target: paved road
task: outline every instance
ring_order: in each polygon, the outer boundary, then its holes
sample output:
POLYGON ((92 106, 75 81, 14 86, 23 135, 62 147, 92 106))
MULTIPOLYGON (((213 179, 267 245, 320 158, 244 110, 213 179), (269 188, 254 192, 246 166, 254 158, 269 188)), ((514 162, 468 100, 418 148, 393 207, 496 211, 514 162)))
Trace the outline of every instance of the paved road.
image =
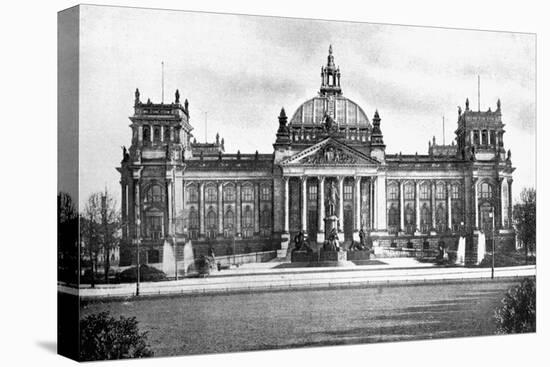
POLYGON ((114 315, 134 316, 138 319, 140 330, 148 331, 150 345, 157 356, 242 351, 248 350, 362 343, 418 339, 485 335, 494 334, 493 313, 508 288, 520 281, 505 279, 432 284, 387 286, 383 284, 332 289, 291 290, 272 292, 233 293, 213 295, 132 298, 127 301, 95 301, 82 303, 82 316, 108 309, 114 315))
MULTIPOLYGON (((368 266, 356 266, 358 267, 337 269, 329 268, 316 271, 297 271, 297 269, 280 269, 257 274, 234 274, 230 276, 216 276, 205 278, 190 278, 177 281, 170 281, 154 283, 141 283, 140 295, 214 293, 248 291, 337 287, 384 283, 411 283, 471 279, 486 279, 491 277, 491 269, 485 268, 474 268, 454 267, 450 268, 426 267, 383 269, 379 268, 373 269, 368 266)), ((93 289, 89 288, 77 290, 59 285, 60 292, 75 294, 79 293, 82 298, 128 297, 135 294, 135 284, 100 285, 93 289)), ((535 266, 521 266, 520 267, 498 268, 494 271, 496 278, 535 276, 535 266)))

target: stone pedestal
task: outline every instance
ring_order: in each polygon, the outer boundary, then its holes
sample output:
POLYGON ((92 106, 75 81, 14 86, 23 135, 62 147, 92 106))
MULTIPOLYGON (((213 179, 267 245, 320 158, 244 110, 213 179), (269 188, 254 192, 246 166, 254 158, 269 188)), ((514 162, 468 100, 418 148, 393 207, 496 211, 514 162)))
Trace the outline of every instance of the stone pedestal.
POLYGON ((339 218, 334 215, 327 217, 324 218, 325 227, 325 231, 324 235, 325 239, 328 239, 331 232, 334 228, 338 234, 338 219, 339 218))
POLYGON ((330 261, 332 262, 347 261, 347 252, 345 251, 326 251, 320 250, 319 259, 321 261, 330 261))

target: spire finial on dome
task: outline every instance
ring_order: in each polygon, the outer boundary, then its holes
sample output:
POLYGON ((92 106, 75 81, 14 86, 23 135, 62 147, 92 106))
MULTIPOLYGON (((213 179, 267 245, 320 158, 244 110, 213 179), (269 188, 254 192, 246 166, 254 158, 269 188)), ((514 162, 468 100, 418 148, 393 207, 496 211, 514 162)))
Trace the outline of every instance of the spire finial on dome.
POLYGON ((332 55, 333 53, 332 45, 330 43, 329 48, 329 55, 332 55))

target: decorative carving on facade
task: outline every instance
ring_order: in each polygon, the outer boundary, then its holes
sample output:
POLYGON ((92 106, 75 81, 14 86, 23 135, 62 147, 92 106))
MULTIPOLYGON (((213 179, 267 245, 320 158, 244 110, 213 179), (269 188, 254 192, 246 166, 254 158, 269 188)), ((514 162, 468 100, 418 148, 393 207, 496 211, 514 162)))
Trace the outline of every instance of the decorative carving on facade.
POLYGON ((357 162, 357 158, 347 153, 342 149, 332 145, 328 145, 320 149, 320 150, 313 154, 304 158, 301 163, 310 164, 328 164, 337 163, 352 164, 357 162))

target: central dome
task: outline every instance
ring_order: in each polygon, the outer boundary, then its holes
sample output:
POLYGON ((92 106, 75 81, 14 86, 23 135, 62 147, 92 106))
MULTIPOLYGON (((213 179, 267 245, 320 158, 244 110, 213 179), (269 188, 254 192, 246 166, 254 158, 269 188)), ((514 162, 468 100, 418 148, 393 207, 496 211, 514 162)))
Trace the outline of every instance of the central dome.
POLYGON ((290 126, 309 125, 323 125, 325 113, 331 116, 338 126, 342 127, 346 126, 355 127, 370 127, 370 123, 363 109, 356 103, 342 96, 321 96, 312 98, 299 106, 290 121, 290 126))

